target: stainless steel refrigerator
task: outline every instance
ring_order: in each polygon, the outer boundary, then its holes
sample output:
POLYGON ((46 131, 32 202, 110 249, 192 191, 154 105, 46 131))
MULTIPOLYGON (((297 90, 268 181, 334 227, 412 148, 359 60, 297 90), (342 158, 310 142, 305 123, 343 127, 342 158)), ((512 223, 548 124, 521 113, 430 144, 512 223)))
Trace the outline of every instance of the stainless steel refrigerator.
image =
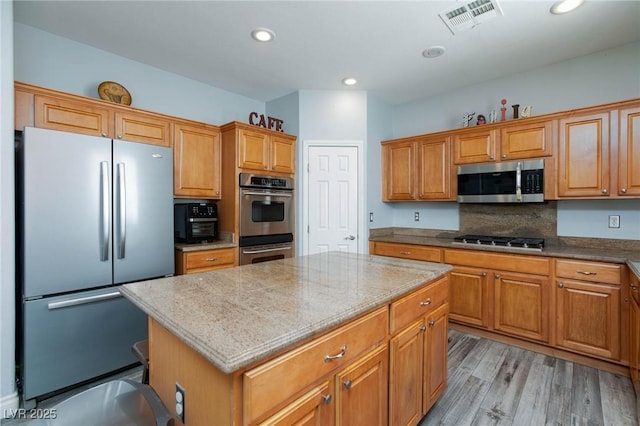
POLYGON ((173 157, 171 148, 35 128, 26 128, 17 147, 18 168, 18 266, 20 286, 20 362, 23 399, 27 401, 136 363, 131 351, 132 343, 147 337, 146 315, 119 293, 119 284, 174 274, 173 229, 173 157))

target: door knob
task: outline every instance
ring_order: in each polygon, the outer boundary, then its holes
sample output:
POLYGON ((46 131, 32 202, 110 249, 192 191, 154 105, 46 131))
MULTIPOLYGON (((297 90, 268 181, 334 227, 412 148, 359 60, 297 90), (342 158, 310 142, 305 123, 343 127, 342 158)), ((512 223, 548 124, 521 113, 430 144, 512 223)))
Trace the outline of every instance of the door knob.
POLYGON ((343 238, 346 240, 355 240, 356 237, 352 235, 348 235, 350 236, 343 238))

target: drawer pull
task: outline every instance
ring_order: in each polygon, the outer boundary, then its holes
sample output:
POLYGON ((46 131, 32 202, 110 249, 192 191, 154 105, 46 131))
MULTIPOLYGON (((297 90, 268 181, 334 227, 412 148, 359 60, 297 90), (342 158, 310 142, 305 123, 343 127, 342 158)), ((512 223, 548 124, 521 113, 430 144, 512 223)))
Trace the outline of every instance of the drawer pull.
POLYGON ((428 298, 426 301, 420 302, 420 306, 424 307, 430 305, 432 302, 431 298, 428 298))
POLYGON ((577 271, 577 273, 585 275, 597 275, 597 272, 583 271, 577 271))
POLYGON ((332 398, 331 394, 326 394, 328 395, 323 395, 322 398, 325 404, 330 404, 332 398))
POLYGON ((341 350, 338 354, 334 355, 325 355, 324 360, 325 362, 329 362, 332 360, 341 358, 345 355, 347 348, 347 346, 345 345, 341 347, 341 350))
POLYGON ((405 255, 409 255, 412 253, 408 251, 401 251, 400 254, 405 255))
POLYGON ((350 390, 352 386, 352 381, 350 380, 348 380, 343 382, 343 387, 344 385, 345 389, 350 390))
POLYGON ((219 258, 206 258, 205 260, 210 262, 215 261, 219 260, 217 259, 219 258))

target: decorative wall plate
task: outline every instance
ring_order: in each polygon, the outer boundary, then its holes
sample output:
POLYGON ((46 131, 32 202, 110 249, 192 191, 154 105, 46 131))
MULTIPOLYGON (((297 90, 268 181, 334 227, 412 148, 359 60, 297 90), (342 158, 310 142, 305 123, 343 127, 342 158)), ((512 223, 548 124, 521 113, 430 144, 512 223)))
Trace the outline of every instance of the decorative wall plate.
POLYGON ((131 105, 131 101, 132 101, 130 93, 121 85, 115 82, 109 81, 105 81, 100 83, 98 87, 98 93, 101 99, 125 105, 131 105))

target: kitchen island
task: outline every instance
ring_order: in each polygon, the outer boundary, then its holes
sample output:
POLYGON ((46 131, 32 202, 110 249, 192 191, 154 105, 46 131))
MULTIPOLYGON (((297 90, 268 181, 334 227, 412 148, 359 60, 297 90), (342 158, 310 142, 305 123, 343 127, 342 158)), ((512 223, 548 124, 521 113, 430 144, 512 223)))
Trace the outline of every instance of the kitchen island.
POLYGON ((365 421, 372 415, 387 419, 387 397, 391 400, 388 406, 388 417, 393 424, 407 414, 422 417, 446 383, 446 329, 449 265, 374 256, 331 252, 203 273, 128 284, 122 287, 122 293, 149 315, 150 382, 168 407, 175 407, 176 383, 184 390, 184 425, 250 424, 286 418, 295 409, 308 409, 309 402, 316 407, 308 411, 321 418, 349 415, 352 421, 365 421), (424 344, 412 347, 418 349, 430 344, 438 349, 438 356, 430 357, 420 349, 420 371, 407 372, 409 360, 415 359, 415 352, 402 352, 406 346, 393 340, 417 329, 424 344), (347 413, 349 398, 337 395, 343 388, 365 389, 375 397, 373 413, 347 413), (433 373, 434 392, 423 392, 423 380, 416 384, 420 401, 399 395, 403 372, 409 377, 428 378, 427 373, 433 373), (340 374, 354 373, 351 367, 367 371, 378 380, 373 393, 370 385, 358 388, 354 379, 343 385, 340 374), (420 407, 419 414, 411 414, 407 408, 415 401, 420 407), (428 317, 437 313, 438 319, 428 317))

